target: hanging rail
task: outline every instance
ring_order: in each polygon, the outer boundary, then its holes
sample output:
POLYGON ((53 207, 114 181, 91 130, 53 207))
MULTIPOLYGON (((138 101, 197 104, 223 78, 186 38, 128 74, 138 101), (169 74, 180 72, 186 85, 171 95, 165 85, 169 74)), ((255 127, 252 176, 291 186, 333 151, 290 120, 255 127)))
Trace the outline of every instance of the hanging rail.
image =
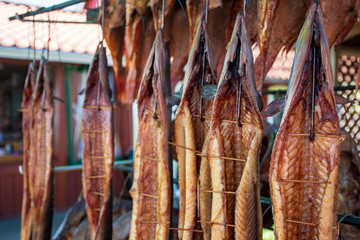
POLYGON ((84 2, 87 2, 87 0, 72 0, 65 2, 48 7, 45 8, 45 7, 40 8, 34 11, 29 12, 22 14, 18 15, 17 13, 15 16, 9 17, 10 22, 11 21, 17 19, 21 19, 25 17, 38 15, 39 14, 53 11, 67 7, 73 5, 84 2))

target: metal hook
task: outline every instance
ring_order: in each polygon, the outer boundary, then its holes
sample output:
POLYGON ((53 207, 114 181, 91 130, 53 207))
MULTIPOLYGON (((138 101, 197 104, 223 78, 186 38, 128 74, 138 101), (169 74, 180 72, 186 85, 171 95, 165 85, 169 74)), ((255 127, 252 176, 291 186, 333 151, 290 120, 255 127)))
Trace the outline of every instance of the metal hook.
POLYGON ((162 0, 162 8, 161 23, 161 30, 163 30, 164 26, 165 11, 165 0, 162 0))
POLYGON ((102 41, 104 40, 105 36, 105 0, 102 0, 102 41))
POLYGON ((314 141, 315 137, 314 128, 314 116, 315 92, 315 83, 316 65, 316 46, 314 46, 313 53, 313 69, 312 80, 311 97, 311 114, 310 131, 309 140, 312 141, 314 141))
MULTIPOLYGON (((241 71, 241 73, 238 79, 238 90, 237 107, 237 123, 238 127, 240 127, 242 126, 241 119, 241 107, 242 89, 242 83, 243 71, 241 71)), ((240 54, 241 48, 242 47, 238 46, 238 47, 236 51, 237 58, 236 56, 237 65, 239 64, 240 58, 240 54)), ((239 40, 239 44, 240 46, 240 38, 238 35, 239 40)))
POLYGON ((202 121, 204 120, 203 115, 203 110, 202 112, 203 104, 203 98, 202 91, 204 86, 205 72, 206 57, 207 53, 206 48, 206 44, 204 41, 204 45, 203 62, 202 77, 201 81, 200 98, 200 110, 199 108, 200 114, 200 120, 202 121))
POLYGON ((208 22, 208 18, 209 4, 209 0, 206 0, 206 7, 205 12, 206 10, 205 15, 205 22, 207 23, 208 22))
POLYGON ((156 112, 157 104, 157 100, 155 94, 154 96, 154 102, 153 115, 153 119, 156 120, 158 118, 156 112))

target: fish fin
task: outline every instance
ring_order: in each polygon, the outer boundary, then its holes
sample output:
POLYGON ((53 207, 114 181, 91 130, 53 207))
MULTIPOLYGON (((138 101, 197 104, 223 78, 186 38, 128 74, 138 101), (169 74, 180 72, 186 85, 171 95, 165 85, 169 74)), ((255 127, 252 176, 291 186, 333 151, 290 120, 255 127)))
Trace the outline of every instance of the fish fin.
POLYGON ((266 108, 263 114, 264 117, 269 117, 274 115, 279 112, 285 107, 285 103, 286 101, 285 96, 283 96, 281 97, 276 99, 269 104, 266 108))
POLYGON ((353 103, 353 101, 347 99, 340 95, 335 94, 335 100, 336 104, 342 105, 350 103, 353 103))

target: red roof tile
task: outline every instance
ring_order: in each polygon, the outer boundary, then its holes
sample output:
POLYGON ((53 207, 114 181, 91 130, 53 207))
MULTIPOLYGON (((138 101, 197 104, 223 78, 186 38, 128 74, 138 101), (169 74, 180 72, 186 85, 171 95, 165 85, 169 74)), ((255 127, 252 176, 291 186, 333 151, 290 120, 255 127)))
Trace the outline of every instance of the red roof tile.
MULTIPOLYGON (((93 54, 101 37, 101 29, 99 25, 95 24, 75 24, 53 23, 50 25, 51 29, 51 33, 50 50, 55 51, 59 50, 63 52, 69 52, 93 54)), ((36 10, 38 8, 19 4, 8 3, 1 1, 0 4, 0 46, 9 47, 28 48, 33 46, 34 31, 33 22, 22 22, 18 20, 9 21, 8 18, 15 15, 16 13, 21 14, 30 11, 36 10)), ((78 21, 82 22, 86 21, 86 13, 63 11, 60 10, 41 14, 35 16, 35 19, 40 20, 49 20, 78 21)), ((47 47, 49 23, 35 23, 35 29, 36 49, 42 49, 47 47)), ((32 20, 32 17, 27 17, 26 19, 32 20)))

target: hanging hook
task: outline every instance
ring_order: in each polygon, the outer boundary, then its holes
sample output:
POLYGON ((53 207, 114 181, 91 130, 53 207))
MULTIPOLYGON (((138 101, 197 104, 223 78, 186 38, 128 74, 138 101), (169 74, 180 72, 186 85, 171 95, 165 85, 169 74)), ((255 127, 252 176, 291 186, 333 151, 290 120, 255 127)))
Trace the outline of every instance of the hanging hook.
POLYGON ((208 22, 208 18, 209 4, 209 0, 206 0, 206 7, 205 12, 206 10, 205 15, 205 22, 207 23, 208 22))
POLYGON ((102 24, 101 22, 102 28, 102 41, 104 40, 105 36, 105 0, 102 0, 102 24))
POLYGON ((48 18, 49 22, 48 27, 48 35, 47 50, 47 60, 49 60, 49 48, 51 37, 51 26, 50 19, 50 15, 48 12, 48 18))
POLYGON ((162 0, 162 8, 161 23, 161 30, 163 30, 164 26, 165 11, 165 0, 162 0))
POLYGON ((36 62, 36 35, 35 20, 35 16, 33 16, 33 34, 34 32, 33 41, 33 48, 34 52, 33 57, 33 62, 35 68, 36 62))

